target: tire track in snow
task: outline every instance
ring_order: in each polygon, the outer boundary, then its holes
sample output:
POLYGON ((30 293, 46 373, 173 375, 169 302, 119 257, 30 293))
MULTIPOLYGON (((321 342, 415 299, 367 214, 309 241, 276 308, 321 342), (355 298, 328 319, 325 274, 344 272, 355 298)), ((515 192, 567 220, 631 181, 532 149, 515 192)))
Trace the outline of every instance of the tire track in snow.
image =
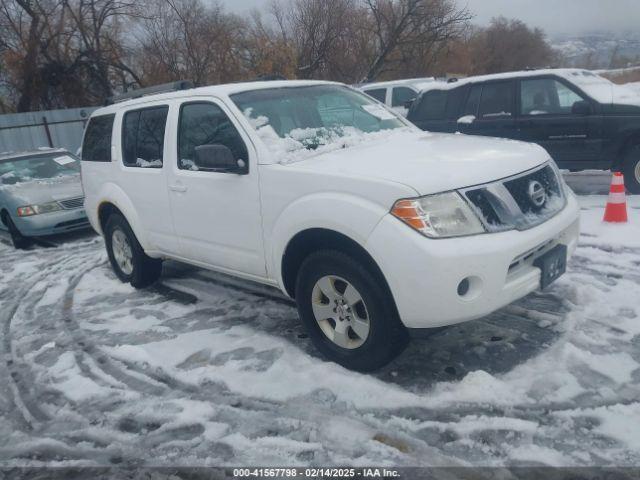
MULTIPOLYGON (((0 324, 2 328, 3 337, 0 343, 0 355, 4 360, 1 365, 11 394, 10 399, 18 415, 16 419, 21 426, 29 431, 39 428, 44 423, 51 419, 41 405, 39 386, 35 381, 36 376, 32 373, 29 364, 20 354, 14 343, 12 329, 14 320, 17 314, 21 309, 31 313, 34 307, 42 300, 48 289, 34 290, 39 283, 49 280, 47 287, 53 286, 56 273, 67 273, 67 268, 74 265, 77 260, 77 256, 66 256, 68 250, 64 249, 60 251, 48 250, 55 257, 38 266, 38 273, 29 277, 28 284, 20 276, 12 281, 17 284, 27 285, 10 296, 0 315, 0 324)), ((32 257, 42 252, 34 249, 28 252, 26 256, 32 257)), ((78 254, 88 246, 80 244, 74 253, 78 254)))

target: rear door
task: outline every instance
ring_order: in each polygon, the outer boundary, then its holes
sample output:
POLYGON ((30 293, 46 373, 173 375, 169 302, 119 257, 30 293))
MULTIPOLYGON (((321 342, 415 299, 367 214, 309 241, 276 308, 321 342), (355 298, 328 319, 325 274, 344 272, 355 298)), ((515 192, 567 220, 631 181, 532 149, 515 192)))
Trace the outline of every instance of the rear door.
POLYGON ((490 136, 514 139, 518 137, 518 127, 515 116, 515 80, 499 80, 473 85, 470 89, 464 111, 458 124, 458 129, 463 133, 486 136, 490 136))
POLYGON ((593 103, 570 83, 555 77, 539 77, 535 78, 524 78, 519 81, 519 114, 518 121, 521 140, 537 143, 545 148, 559 165, 569 168, 595 162, 600 159, 602 147, 601 116, 596 115, 593 103), (573 106, 578 102, 589 102, 592 113, 588 114, 573 113, 573 106))
POLYGON ((248 136, 232 115, 223 102, 208 98, 196 101, 176 102, 177 115, 172 115, 171 138, 167 153, 169 194, 176 232, 180 240, 181 256, 187 260, 249 276, 264 278, 266 274, 262 236, 262 229, 256 153, 248 136), (237 160, 243 160, 248 166, 248 172, 244 174, 199 169, 195 163, 195 150, 199 145, 215 145, 227 146, 237 160))
POLYGON ((138 217, 137 222, 144 230, 154 249, 171 254, 177 253, 178 246, 171 218, 165 174, 166 168, 164 154, 166 137, 165 133, 169 107, 167 103, 155 103, 141 108, 125 111, 121 118, 121 155, 118 182, 120 186, 127 194, 135 208, 138 217))

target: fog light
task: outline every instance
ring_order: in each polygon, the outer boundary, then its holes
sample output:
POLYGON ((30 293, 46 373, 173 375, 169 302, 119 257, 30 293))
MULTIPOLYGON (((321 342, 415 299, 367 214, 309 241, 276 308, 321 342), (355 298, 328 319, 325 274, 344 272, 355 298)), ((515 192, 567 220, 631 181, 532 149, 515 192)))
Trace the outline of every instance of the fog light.
POLYGON ((470 286, 470 282, 468 278, 464 278, 459 284, 457 288, 457 292, 459 296, 465 296, 469 291, 470 286))

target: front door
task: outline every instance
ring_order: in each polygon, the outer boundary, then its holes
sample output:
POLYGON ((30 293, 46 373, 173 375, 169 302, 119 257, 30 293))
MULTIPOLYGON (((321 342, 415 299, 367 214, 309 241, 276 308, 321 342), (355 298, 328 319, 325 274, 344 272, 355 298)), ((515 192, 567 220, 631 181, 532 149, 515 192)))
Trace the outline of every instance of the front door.
POLYGON ((544 147, 561 167, 585 167, 585 163, 595 163, 600 159, 602 146, 599 115, 583 113, 574 113, 574 106, 579 102, 591 102, 570 86, 552 77, 525 79, 520 80, 519 124, 520 136, 522 140, 536 143, 544 147))
POLYGON ((183 258, 221 269, 256 277, 264 278, 266 274, 262 235, 262 229, 256 153, 246 133, 232 120, 233 116, 222 102, 214 100, 181 103, 174 107, 179 109, 178 123, 172 126, 173 145, 167 156, 171 163, 167 179, 172 211, 176 233, 179 239, 183 258), (197 167, 195 160, 195 147, 214 144, 223 145, 229 148, 236 159, 245 161, 249 168, 246 174, 205 170, 197 167))

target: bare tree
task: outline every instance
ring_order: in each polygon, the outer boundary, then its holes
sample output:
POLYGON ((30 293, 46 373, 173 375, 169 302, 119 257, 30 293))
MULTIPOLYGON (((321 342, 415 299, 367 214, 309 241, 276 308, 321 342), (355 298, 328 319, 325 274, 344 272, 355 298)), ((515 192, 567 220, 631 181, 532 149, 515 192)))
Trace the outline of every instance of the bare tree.
POLYGON ((375 46, 375 53, 370 62, 364 80, 372 81, 384 72, 406 62, 408 57, 415 61, 415 50, 421 51, 420 57, 434 57, 446 42, 459 37, 466 27, 471 16, 465 9, 458 9, 451 0, 363 0, 371 16, 375 46))
POLYGON ((239 52, 242 56, 244 68, 247 74, 256 77, 263 75, 279 75, 289 78, 296 78, 296 49, 290 38, 285 24, 284 13, 279 3, 273 2, 269 9, 273 21, 264 21, 262 13, 258 10, 253 11, 246 27, 239 52))
POLYGON ((525 24, 518 20, 509 20, 503 17, 493 18, 489 27, 480 31, 472 40, 472 55, 474 59, 473 73, 481 74, 550 66, 556 63, 557 59, 556 54, 547 42, 543 31, 537 28, 531 29, 525 24))
POLYGON ((56 3, 49 5, 42 2, 32 2, 28 0, 15 0, 11 2, 2 2, 2 15, 3 32, 1 42, 4 48, 12 53, 23 52, 20 59, 15 55, 11 55, 18 64, 12 65, 15 72, 14 76, 15 80, 14 86, 20 92, 17 104, 17 111, 27 111, 31 108, 38 91, 38 59, 40 44, 40 39, 45 28, 44 24, 51 10, 56 8, 56 3))
POLYGON ((16 111, 27 111, 39 108, 51 108, 102 103, 112 94, 115 79, 124 76, 136 79, 136 73, 124 63, 125 42, 122 25, 135 17, 136 3, 131 0, 6 0, 1 3, 0 12, 1 35, 0 42, 4 51, 5 68, 1 76, 7 90, 16 97, 16 111))
POLYGON ((156 84, 160 80, 190 79, 198 85, 235 80, 239 77, 241 55, 237 52, 245 26, 237 17, 224 13, 218 3, 206 7, 201 0, 158 0, 152 3, 154 9, 151 16, 143 24, 140 54, 142 58, 141 65, 143 76, 156 84))
POLYGON ((136 84, 140 84, 140 80, 137 74, 124 61, 125 51, 122 30, 123 25, 130 23, 132 18, 139 16, 138 3, 133 0, 63 0, 64 6, 72 22, 72 27, 77 38, 78 45, 75 63, 84 67, 91 83, 97 87, 97 96, 105 99, 113 95, 113 74, 119 75, 128 74, 136 84))

